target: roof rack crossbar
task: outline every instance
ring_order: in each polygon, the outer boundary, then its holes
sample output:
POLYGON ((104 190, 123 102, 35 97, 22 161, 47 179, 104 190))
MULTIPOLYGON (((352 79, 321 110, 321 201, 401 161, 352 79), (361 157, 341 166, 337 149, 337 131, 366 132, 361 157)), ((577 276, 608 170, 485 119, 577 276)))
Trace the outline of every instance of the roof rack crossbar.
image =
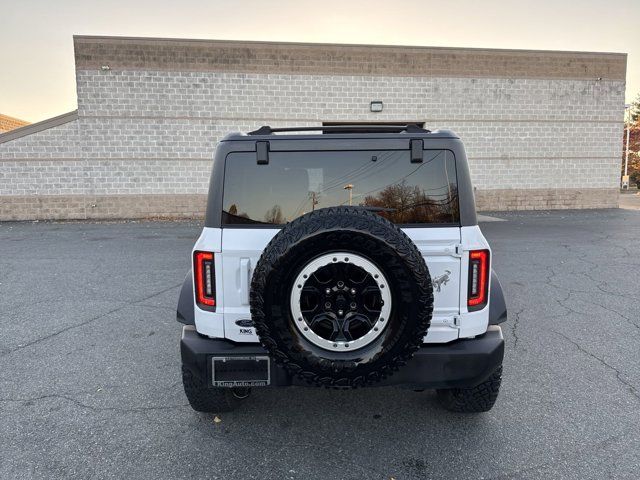
POLYGON ((354 125, 315 126, 307 127, 281 127, 273 128, 269 126, 263 126, 256 130, 247 133, 250 135, 269 135, 281 132, 301 132, 312 131, 335 132, 343 132, 348 131, 352 132, 375 133, 399 133, 403 132, 410 133, 430 133, 430 130, 422 128, 415 124, 399 125, 359 125, 354 125))

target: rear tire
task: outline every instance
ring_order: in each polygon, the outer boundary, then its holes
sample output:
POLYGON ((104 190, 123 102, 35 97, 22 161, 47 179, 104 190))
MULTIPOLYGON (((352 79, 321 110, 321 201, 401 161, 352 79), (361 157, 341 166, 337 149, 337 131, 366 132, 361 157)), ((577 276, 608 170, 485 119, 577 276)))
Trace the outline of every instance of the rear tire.
POLYGON ((186 367, 182 365, 182 377, 184 390, 190 405, 196 411, 206 413, 218 413, 231 411, 236 409, 248 395, 240 394, 240 395, 231 388, 210 387, 203 383, 201 379, 195 375, 186 367))
POLYGON ((501 382, 502 366, 499 366, 486 381, 472 388, 437 389, 437 396, 439 403, 446 409, 453 412, 462 413, 478 413, 490 411, 497 399, 499 393, 501 382))

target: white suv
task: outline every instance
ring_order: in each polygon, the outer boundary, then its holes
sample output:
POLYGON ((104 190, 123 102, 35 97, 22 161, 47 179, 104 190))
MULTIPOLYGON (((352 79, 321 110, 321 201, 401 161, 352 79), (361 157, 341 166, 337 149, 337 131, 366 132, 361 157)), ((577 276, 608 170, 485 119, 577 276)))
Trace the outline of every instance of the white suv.
POLYGON ((487 412, 495 402, 500 388, 504 342, 499 324, 508 318, 501 286, 491 268, 491 251, 478 226, 470 176, 463 144, 455 134, 445 130, 429 131, 412 125, 320 127, 322 134, 308 134, 314 127, 272 129, 266 126, 248 134, 231 134, 221 141, 215 155, 207 205, 206 225, 192 252, 193 269, 186 277, 178 304, 178 320, 184 324, 181 343, 183 380, 187 398, 196 411, 217 412, 234 408, 256 387, 311 385, 339 388, 392 385, 415 389, 435 388, 444 407, 459 412, 487 412))

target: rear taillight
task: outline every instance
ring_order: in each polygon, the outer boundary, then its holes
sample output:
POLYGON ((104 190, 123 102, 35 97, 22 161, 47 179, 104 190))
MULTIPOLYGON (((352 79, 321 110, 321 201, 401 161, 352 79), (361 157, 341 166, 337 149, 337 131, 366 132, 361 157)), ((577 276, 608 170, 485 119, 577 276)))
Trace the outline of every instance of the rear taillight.
POLYGON ((490 254, 488 250, 472 250, 469 254, 468 306, 468 311, 479 310, 486 306, 488 298, 489 268, 489 264, 490 254))
POLYGON ((197 251, 194 254, 194 274, 195 284, 196 302, 200 305, 211 307, 216 305, 215 298, 215 287, 214 258, 213 253, 209 252, 197 251))

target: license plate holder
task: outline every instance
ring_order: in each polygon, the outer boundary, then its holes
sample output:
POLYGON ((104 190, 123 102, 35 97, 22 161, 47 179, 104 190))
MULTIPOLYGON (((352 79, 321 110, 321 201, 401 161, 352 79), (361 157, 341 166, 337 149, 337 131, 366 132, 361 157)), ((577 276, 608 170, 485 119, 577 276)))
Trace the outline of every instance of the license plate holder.
POLYGON ((228 356, 224 357, 211 357, 211 372, 212 386, 217 387, 237 387, 268 386, 270 383, 270 358, 267 356, 228 356))

